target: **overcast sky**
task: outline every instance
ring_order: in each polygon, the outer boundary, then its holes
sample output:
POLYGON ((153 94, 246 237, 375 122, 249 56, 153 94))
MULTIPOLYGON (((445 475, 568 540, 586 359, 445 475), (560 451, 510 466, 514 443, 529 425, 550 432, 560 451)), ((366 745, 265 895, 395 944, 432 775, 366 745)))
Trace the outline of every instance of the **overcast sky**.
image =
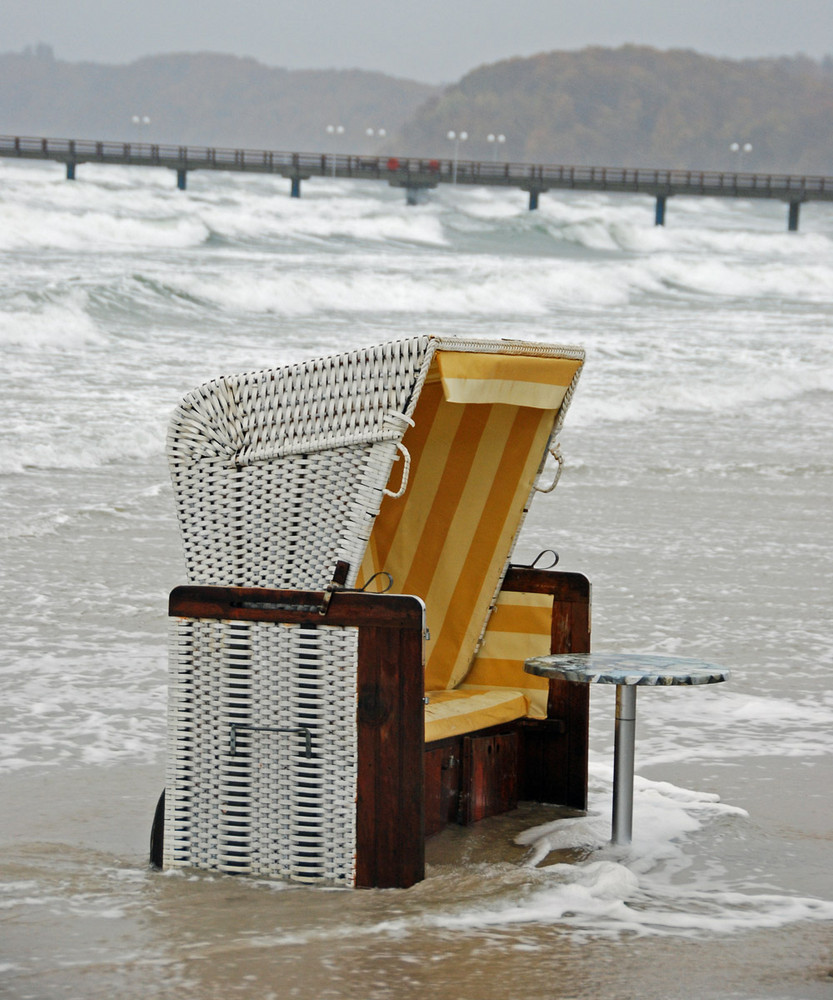
POLYGON ((0 51, 13 52, 38 43, 50 44, 59 60, 126 63, 145 55, 174 52, 214 51, 253 57, 268 65, 292 68, 357 68, 375 70, 432 83, 453 82, 478 65, 518 55, 596 45, 646 44, 661 48, 687 48, 714 55, 738 57, 805 54, 817 58, 833 51, 833 0, 416 0, 165 0, 0 0, 0 51))

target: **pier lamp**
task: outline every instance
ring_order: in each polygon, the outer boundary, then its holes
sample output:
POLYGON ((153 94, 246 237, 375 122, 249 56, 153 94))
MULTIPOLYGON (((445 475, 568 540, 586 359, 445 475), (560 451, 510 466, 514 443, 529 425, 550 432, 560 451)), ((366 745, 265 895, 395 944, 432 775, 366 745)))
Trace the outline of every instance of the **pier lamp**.
POLYGON ((385 128, 380 128, 376 129, 369 127, 364 131, 372 146, 374 138, 378 139, 380 141, 386 137, 387 133, 385 128))
POLYGON ((732 142, 729 147, 731 152, 736 153, 738 158, 738 172, 742 170, 743 156, 744 155, 752 152, 753 148, 752 144, 749 141, 742 144, 737 142, 732 142))
POLYGON ((495 135, 490 133, 487 137, 487 141, 491 144, 493 144, 493 162, 497 161, 498 146, 506 142, 506 137, 502 134, 495 135))
POLYGON ((146 115, 133 115, 131 120, 136 129, 137 142, 141 142, 143 127, 148 127, 151 121, 150 117, 146 115))
MULTIPOLYGON (((343 135, 345 131, 344 125, 326 125, 326 132, 334 139, 343 135)), ((332 176, 336 177, 336 161, 337 157, 335 140, 333 144, 332 163, 332 176)))
POLYGON ((459 153, 459 144, 467 140, 469 134, 465 131, 457 132, 451 129, 447 134, 447 138, 454 143, 453 165, 452 174, 452 183, 456 184, 457 178, 457 168, 459 153))

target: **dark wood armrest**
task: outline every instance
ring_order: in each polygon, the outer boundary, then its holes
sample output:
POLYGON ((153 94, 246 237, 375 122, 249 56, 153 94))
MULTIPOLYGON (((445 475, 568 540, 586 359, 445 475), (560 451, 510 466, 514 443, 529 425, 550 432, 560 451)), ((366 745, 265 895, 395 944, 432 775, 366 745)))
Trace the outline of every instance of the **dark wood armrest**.
MULTIPOLYGON (((589 686, 551 679, 549 686, 547 718, 563 722, 564 735, 561 739, 541 738, 539 748, 530 750, 530 755, 541 757, 534 769, 540 776, 540 786, 531 797, 583 809, 587 808, 587 783, 589 728, 589 686)), ((516 592, 553 594, 551 653, 590 652, 591 604, 591 584, 582 574, 510 566, 501 589, 516 592)))

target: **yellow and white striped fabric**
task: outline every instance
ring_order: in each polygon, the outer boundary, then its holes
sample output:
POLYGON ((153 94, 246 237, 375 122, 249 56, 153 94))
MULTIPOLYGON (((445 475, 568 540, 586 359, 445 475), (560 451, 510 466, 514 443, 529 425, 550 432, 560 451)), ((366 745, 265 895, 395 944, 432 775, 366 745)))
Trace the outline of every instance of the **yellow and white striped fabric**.
POLYGON ((496 403, 558 411, 580 363, 572 359, 521 355, 477 354, 453 351, 438 351, 437 362, 446 400, 453 403, 496 403))
POLYGON ((504 688, 479 691, 449 690, 430 693, 425 709, 425 743, 468 733, 513 721, 528 715, 528 701, 522 692, 504 688))
POLYGON ((477 655, 461 687, 464 690, 507 688, 524 693, 528 703, 527 715, 537 718, 546 718, 549 682, 545 678, 527 674, 523 671, 524 661, 529 657, 549 654, 551 645, 552 610, 553 598, 551 594, 518 593, 503 591, 499 596, 477 655))
POLYGON ((425 600, 430 638, 426 645, 426 691, 455 688, 466 677, 549 442, 561 403, 581 364, 581 360, 439 350, 402 443, 412 457, 409 482, 402 500, 386 499, 375 522, 360 575, 365 581, 382 569, 392 575, 396 592, 414 594, 425 600))

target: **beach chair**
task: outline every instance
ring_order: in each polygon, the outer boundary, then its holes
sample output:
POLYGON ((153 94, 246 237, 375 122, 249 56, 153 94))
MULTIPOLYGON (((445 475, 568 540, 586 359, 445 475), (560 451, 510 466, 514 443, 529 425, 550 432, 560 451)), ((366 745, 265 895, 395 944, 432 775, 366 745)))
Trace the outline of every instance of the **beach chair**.
POLYGON ((587 787, 587 688, 524 674, 523 660, 534 655, 589 650, 589 583, 582 575, 512 565, 509 559, 532 495, 551 490, 561 468, 555 440, 584 362, 582 350, 534 344, 421 337, 304 363, 211 381, 185 397, 171 421, 168 450, 189 583, 171 593, 169 724, 165 795, 154 825, 152 858, 163 867, 190 867, 342 886, 408 886, 424 877, 424 841, 450 822, 469 823, 515 807, 519 798, 585 808, 587 787))

